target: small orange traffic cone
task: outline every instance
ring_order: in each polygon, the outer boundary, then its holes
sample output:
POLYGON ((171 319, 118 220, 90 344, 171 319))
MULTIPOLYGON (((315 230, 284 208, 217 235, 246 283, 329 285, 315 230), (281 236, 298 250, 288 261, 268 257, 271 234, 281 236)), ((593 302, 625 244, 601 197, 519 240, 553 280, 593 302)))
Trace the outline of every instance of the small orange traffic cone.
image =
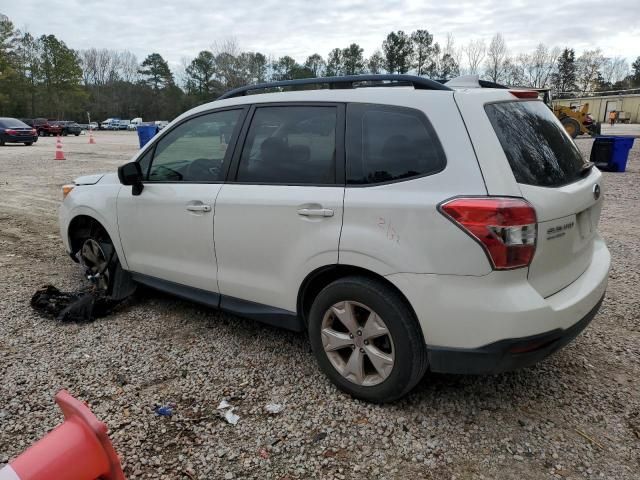
MULTIPOLYGON (((64 155, 64 153, 62 149, 62 144, 60 136, 58 136, 57 139, 56 145, 55 160, 64 160, 66 159, 64 155)), ((1 477, 0 480, 2 480, 1 477)))
POLYGON ((49 480, 53 479, 76 480, 125 480, 118 457, 107 434, 107 426, 98 420, 86 405, 74 398, 63 389, 56 396, 56 402, 64 413, 65 421, 40 440, 34 444, 7 466, 0 470, 0 480, 49 480))
POLYGON ((89 144, 94 144, 96 143, 94 138, 92 134, 92 130, 90 128, 89 130, 89 144))

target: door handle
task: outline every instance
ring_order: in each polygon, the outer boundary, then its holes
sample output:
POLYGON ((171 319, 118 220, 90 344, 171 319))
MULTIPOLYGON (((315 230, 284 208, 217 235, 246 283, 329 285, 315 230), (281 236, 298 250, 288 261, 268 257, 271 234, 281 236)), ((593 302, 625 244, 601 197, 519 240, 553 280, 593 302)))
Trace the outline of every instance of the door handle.
POLYGON ((307 208, 302 208, 297 210, 297 213, 302 216, 311 217, 332 217, 334 214, 334 210, 330 209, 322 208, 317 209, 307 208))
POLYGON ((211 210, 211 206, 209 205, 197 204, 199 205, 187 205, 186 210, 193 212, 210 212, 211 210))

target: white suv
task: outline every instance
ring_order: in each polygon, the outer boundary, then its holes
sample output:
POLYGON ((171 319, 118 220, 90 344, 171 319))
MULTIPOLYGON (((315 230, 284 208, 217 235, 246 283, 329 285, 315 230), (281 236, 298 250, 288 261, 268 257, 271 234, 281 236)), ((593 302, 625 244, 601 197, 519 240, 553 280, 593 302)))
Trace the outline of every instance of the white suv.
POLYGON ((581 332, 598 311, 606 289, 611 256, 596 229, 602 206, 601 172, 584 162, 576 146, 536 92, 481 87, 477 81, 455 81, 449 86, 414 76, 385 75, 287 81, 241 88, 179 116, 117 173, 78 178, 60 208, 60 230, 67 250, 82 262, 97 285, 115 298, 125 296, 139 283, 230 312, 308 334, 320 367, 338 387, 358 398, 379 402, 397 399, 411 390, 427 370, 457 373, 495 373, 535 363, 565 345, 581 332), (279 90, 303 84, 304 90, 246 95, 260 89, 279 90), (333 88, 309 90, 312 83, 333 88))

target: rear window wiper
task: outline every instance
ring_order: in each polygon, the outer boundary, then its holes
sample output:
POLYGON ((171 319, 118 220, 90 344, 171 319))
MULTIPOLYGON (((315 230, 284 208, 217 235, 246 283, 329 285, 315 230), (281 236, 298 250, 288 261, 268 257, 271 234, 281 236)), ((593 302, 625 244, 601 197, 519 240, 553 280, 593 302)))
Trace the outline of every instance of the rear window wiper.
POLYGON ((581 176, 586 176, 591 170, 595 165, 595 163, 590 161, 584 163, 581 168, 581 176))

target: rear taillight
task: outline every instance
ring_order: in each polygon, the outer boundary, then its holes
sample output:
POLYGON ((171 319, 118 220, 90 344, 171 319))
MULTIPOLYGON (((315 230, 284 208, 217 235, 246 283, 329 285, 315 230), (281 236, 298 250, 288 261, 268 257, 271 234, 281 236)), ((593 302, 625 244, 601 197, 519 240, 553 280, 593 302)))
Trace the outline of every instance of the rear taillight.
POLYGON ((36 135, 37 134, 37 130, 35 129, 31 129, 31 133, 32 135, 36 135))
POLYGON ((439 211, 461 228, 482 246, 495 270, 504 270, 525 267, 531 263, 536 249, 537 227, 535 210, 525 199, 505 197, 471 197, 467 198, 456 198, 445 202, 439 206, 439 211))
POLYGON ((9 135, 16 135, 19 133, 15 130, 11 129, 5 129, 5 133, 9 135))

